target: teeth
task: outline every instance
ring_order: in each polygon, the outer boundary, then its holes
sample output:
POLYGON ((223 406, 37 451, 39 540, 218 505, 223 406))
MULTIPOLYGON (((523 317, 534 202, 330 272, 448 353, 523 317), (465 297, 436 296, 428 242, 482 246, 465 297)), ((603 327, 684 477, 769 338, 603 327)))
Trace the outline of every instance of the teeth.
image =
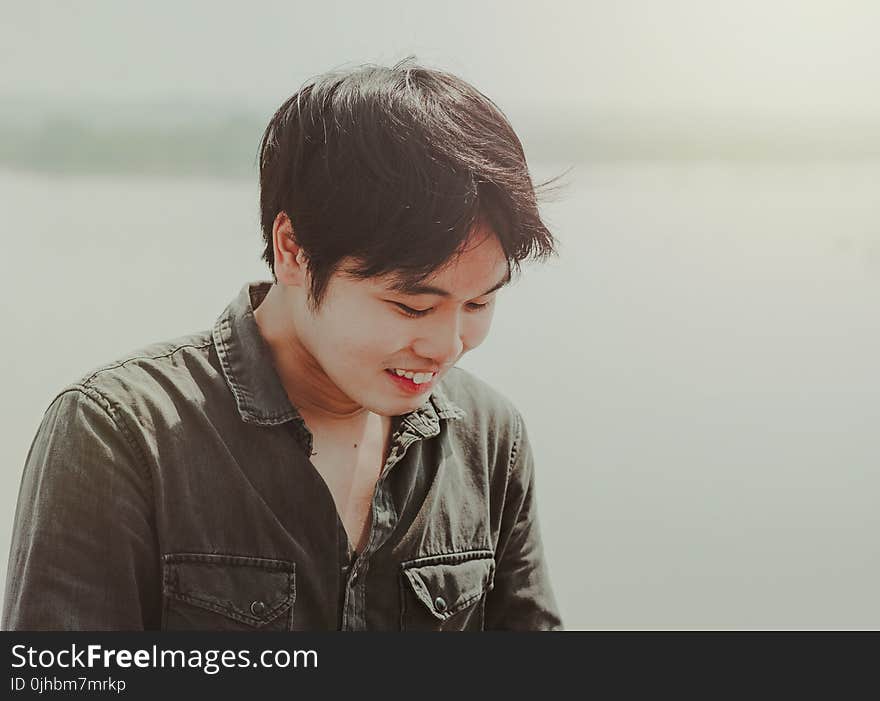
POLYGON ((434 374, 435 373, 417 373, 400 369, 394 369, 393 372, 399 376, 409 378, 416 384, 422 384, 431 380, 434 374))

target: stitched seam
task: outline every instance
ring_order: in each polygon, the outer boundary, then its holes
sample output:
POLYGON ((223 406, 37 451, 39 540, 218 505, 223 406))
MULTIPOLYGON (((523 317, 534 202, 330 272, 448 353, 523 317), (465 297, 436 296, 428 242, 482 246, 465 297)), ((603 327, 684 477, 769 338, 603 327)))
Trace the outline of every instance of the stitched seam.
MULTIPOLYGON (((221 606, 211 599, 208 599, 192 594, 185 593, 174 589, 169 588, 168 593, 175 598, 185 601, 201 604, 214 610, 232 615, 238 615, 243 619, 257 621, 262 621, 262 619, 255 617, 249 617, 230 610, 221 606)), ((288 583, 287 594, 283 600, 268 611, 266 618, 269 621, 283 611, 286 607, 290 605, 290 586, 288 583)))
POLYGON ((229 382, 236 394, 236 399, 241 401, 242 407, 247 413, 251 413, 248 395, 238 383, 231 367, 229 360, 229 350, 224 338, 224 334, 227 330, 231 332, 231 323, 225 318, 220 321, 221 328, 216 339, 218 341, 223 352, 218 354, 226 376, 229 382))
POLYGON ((401 562, 401 569, 404 570, 415 566, 419 566, 423 561, 433 559, 449 558, 453 556, 462 556, 461 562, 479 559, 489 559, 494 557, 494 551, 487 549, 475 549, 477 550, 456 551, 444 553, 429 554, 401 562), (469 555, 476 555, 479 554, 485 557, 465 557, 469 555))
MULTIPOLYGON (((237 376, 233 373, 229 357, 230 353, 228 345, 224 339, 222 331, 218 336, 224 353, 220 358, 227 378, 237 394, 236 400, 240 400, 242 411, 259 423, 282 419, 286 421, 293 418, 293 414, 288 410, 276 412, 265 412, 257 409, 253 402, 253 396, 244 386, 237 381, 237 376)), ((231 334, 232 327, 229 318, 221 319, 221 325, 225 325, 227 331, 231 334)))
POLYGON ((162 555, 163 561, 173 563, 194 561, 220 565, 229 564, 257 567, 265 569, 275 569, 283 571, 293 571, 295 567, 295 562, 287 560, 274 558, 265 558, 249 555, 242 555, 226 553, 195 553, 184 552, 180 553, 166 553, 162 555), (237 558, 243 561, 239 563, 218 561, 219 558, 237 558), (290 565, 289 569, 281 565, 290 565))
POLYGON ((363 628, 366 629, 366 593, 367 581, 366 576, 369 571, 371 562, 369 557, 364 560, 363 569, 356 584, 356 591, 360 588, 360 600, 358 614, 358 619, 363 628))
POLYGON ((513 469, 518 459, 522 434, 523 420, 518 411, 516 413, 515 411, 517 431, 511 448, 507 473, 508 484, 509 483, 513 472, 513 469))
POLYGON ((240 403, 240 410, 250 418, 261 424, 278 420, 285 422, 298 417, 296 412, 288 409, 276 412, 267 412, 260 410, 259 416, 256 408, 253 404, 251 394, 237 380, 229 360, 229 348, 224 338, 224 334, 227 330, 231 334, 231 322, 225 317, 219 321, 221 328, 213 342, 219 343, 222 352, 218 352, 218 357, 224 370, 224 374, 232 389, 237 403, 240 403))
POLYGON ((89 399, 106 414, 122 436, 134 454, 136 464, 148 481, 150 493, 150 502, 155 503, 155 493, 152 474, 140 445, 136 442, 124 420, 118 418, 115 406, 99 391, 93 387, 79 385, 63 391, 58 395, 59 397, 68 392, 78 392, 89 399))
POLYGON ((171 590, 169 590, 170 596, 178 600, 205 608, 229 617, 239 621, 253 625, 265 624, 270 622, 285 610, 291 606, 289 598, 280 605, 271 610, 265 620, 252 617, 247 617, 235 611, 222 607, 211 601, 190 595, 171 590))
POLYGON ((407 570, 403 570, 402 574, 415 597, 427 608, 431 611, 432 615, 436 615, 433 609, 430 593, 425 586, 423 581, 420 578, 411 576, 407 570), (424 600, 422 596, 424 594, 424 600))
POLYGON ((479 591, 467 599, 460 602, 456 602, 454 606, 450 607, 444 620, 446 620, 459 613, 466 608, 483 595, 486 591, 486 585, 482 585, 479 591))
POLYGON ((400 625, 401 631, 406 631, 406 609, 407 589, 412 587, 402 570, 401 571, 399 579, 399 586, 401 606, 400 625))
MULTIPOLYGON (((479 597, 488 591, 489 582, 488 581, 480 585, 479 590, 472 594, 467 598, 456 601, 444 612, 438 612, 441 617, 445 620, 458 613, 464 608, 468 607, 474 601, 479 597)), ((414 590, 415 586, 408 576, 406 578, 414 590)))
POLYGON ((102 367, 95 371, 85 380, 79 384, 87 385, 92 379, 103 372, 119 368, 124 366, 128 363, 138 360, 157 360, 169 357, 181 350, 191 348, 200 350, 208 347, 213 343, 213 339, 201 345, 189 344, 181 345, 164 354, 151 356, 149 355, 135 356, 128 358, 113 365, 102 367))
POLYGON ((296 581, 295 564, 293 564, 293 569, 289 575, 289 588, 290 606, 288 615, 287 630, 294 630, 294 606, 296 599, 296 581))

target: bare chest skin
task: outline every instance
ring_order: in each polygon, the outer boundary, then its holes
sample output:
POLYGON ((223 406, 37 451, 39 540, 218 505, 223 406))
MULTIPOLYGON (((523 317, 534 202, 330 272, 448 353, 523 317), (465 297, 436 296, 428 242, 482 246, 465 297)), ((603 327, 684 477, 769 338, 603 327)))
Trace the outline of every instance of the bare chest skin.
POLYGON ((370 524, 372 499, 377 481, 385 461, 390 434, 390 418, 378 416, 376 421, 355 432, 348 429, 326 425, 318 420, 311 420, 303 416, 313 436, 313 453, 310 460, 327 485, 351 545, 357 552, 361 552, 366 543, 370 524))

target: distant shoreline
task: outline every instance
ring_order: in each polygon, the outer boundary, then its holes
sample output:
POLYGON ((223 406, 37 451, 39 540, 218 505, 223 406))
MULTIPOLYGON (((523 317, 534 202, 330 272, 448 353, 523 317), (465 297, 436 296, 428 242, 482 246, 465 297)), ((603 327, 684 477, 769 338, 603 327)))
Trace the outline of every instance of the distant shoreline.
MULTIPOLYGON (((257 151, 267 116, 233 109, 169 105, 78 108, 69 111, 56 107, 0 102, 0 167, 38 173, 85 174, 179 175, 228 179, 253 179, 257 173, 257 151)), ((880 160, 880 122, 866 120, 855 123, 808 121, 809 114, 794 122, 779 116, 736 119, 734 115, 685 114, 669 115, 603 112, 581 113, 549 110, 545 114, 531 108, 508 114, 523 142, 529 161, 567 164, 628 161, 704 161, 709 160, 795 162, 880 160)))

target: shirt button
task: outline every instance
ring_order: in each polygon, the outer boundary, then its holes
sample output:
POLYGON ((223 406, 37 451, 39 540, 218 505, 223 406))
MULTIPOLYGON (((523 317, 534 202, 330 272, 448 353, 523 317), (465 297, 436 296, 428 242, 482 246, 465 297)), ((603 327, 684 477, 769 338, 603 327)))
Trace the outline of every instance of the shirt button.
POLYGON ((262 601, 257 600, 257 601, 252 602, 250 609, 252 613, 256 616, 260 616, 265 613, 266 607, 265 603, 262 601))
POLYGON ((445 611, 448 606, 443 598, 438 596, 435 600, 434 603, 436 610, 441 613, 445 611))

